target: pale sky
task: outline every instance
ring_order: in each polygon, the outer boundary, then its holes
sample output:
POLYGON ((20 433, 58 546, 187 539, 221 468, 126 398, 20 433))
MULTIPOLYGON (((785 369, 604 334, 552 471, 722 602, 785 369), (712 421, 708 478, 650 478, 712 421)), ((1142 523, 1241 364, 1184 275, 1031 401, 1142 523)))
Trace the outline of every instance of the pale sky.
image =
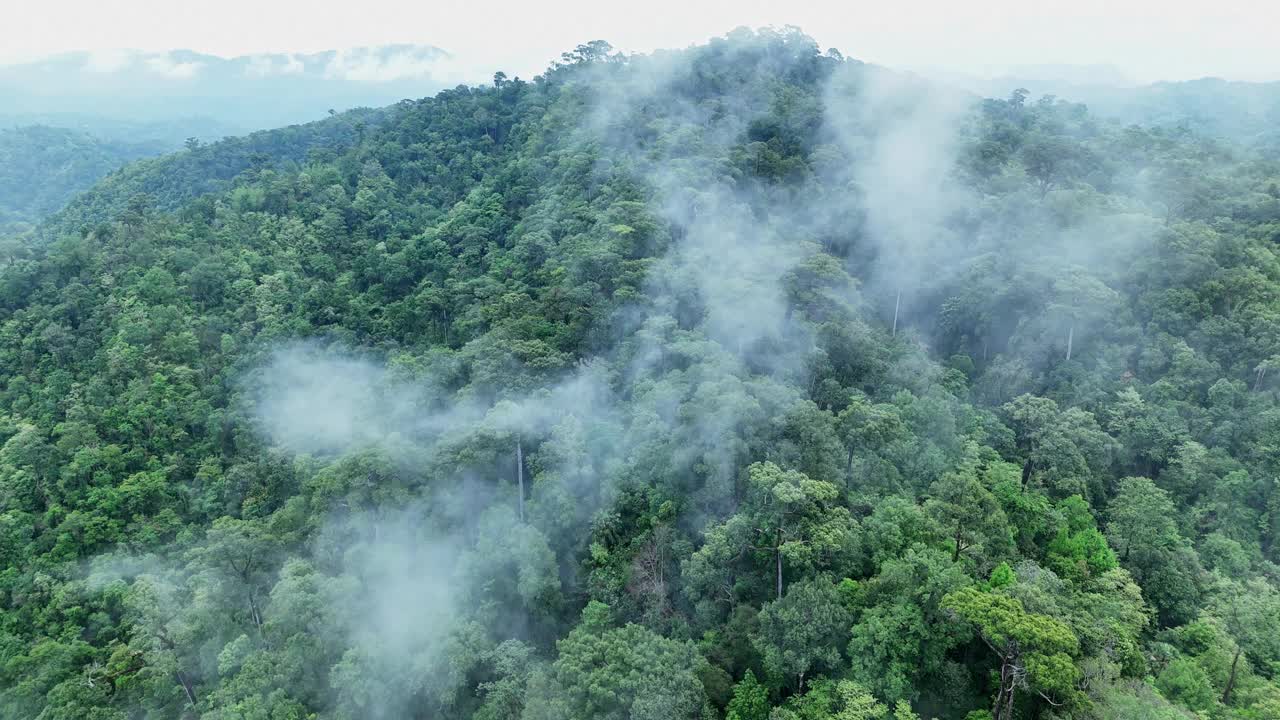
POLYGON ((600 0, 545 0, 541 2, 444 2, 393 0, 0 0, 0 64, 68 51, 125 48, 145 50, 188 49, 224 56, 262 52, 303 52, 400 42, 437 45, 485 72, 500 68, 527 77, 540 71, 561 52, 590 39, 604 39, 629 52, 686 46, 740 26, 797 25, 814 37, 823 48, 835 47, 851 57, 900 68, 922 68, 991 76, 1023 64, 1113 64, 1138 81, 1189 79, 1208 75, 1247 80, 1280 80, 1280 3, 1261 0, 890 0, 881 3, 856 0, 643 0, 627 2, 600 0))

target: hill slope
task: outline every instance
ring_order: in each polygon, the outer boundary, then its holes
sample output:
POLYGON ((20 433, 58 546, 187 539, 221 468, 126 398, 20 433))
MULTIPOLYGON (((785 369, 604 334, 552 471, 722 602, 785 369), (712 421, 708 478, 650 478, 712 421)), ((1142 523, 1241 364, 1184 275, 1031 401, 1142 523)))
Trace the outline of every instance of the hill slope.
POLYGON ((257 163, 218 162, 215 183, 200 158, 244 158, 254 140, 131 166, 45 224, 39 243, 0 272, 0 715, 51 718, 695 718, 1266 717, 1278 703, 1280 500, 1275 481, 1280 343, 1280 167, 1225 144, 1098 121, 1081 106, 1016 98, 976 103, 818 49, 800 33, 740 32, 685 51, 624 59, 599 42, 579 47, 539 79, 452 90, 391 109, 361 129, 341 118, 271 136, 257 163))
POLYGON ((31 126, 0 131, 0 234, 24 230, 63 206, 76 193, 87 188, 110 172, 135 159, 163 152, 166 148, 157 144, 142 144, 106 141, 76 131, 43 126, 31 126))
POLYGON ((1200 135, 1225 139, 1247 146, 1264 146, 1274 152, 1280 145, 1280 133, 1275 129, 1280 120, 1280 82, 1255 82, 1231 81, 1215 78, 1138 85, 1116 76, 1113 67, 1027 68, 1024 73, 987 80, 970 77, 940 74, 955 85, 983 95, 1006 97, 1020 87, 1027 89, 1037 96, 1047 94, 1088 105, 1091 112, 1098 117, 1127 124, 1190 130, 1200 135))

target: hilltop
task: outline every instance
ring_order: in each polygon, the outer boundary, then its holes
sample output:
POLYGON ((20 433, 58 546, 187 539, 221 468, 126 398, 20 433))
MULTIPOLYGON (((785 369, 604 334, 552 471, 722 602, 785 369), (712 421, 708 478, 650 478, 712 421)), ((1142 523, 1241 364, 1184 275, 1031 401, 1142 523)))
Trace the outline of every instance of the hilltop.
POLYGON ((818 720, 828 718, 1266 718, 1280 706, 1280 455, 1280 166, 1256 149, 1206 135, 1110 122, 1073 103, 1015 95, 981 100, 820 49, 799 31, 740 31, 685 50, 625 57, 599 41, 575 47, 539 77, 458 87, 386 108, 205 145, 128 166, 43 223, 0 272, 0 715, 48 719, 421 718, 818 720))

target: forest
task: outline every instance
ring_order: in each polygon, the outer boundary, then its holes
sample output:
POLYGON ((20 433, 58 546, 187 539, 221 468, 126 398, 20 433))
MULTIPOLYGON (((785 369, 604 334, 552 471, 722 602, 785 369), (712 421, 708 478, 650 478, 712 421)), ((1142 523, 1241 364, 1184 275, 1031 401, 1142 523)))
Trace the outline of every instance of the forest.
POLYGON ((17 234, 30 229, 42 219, 60 209, 76 195, 92 186, 101 178, 133 160, 162 153, 172 148, 158 142, 128 142, 107 140, 74 130, 43 125, 27 125, 0 130, 0 236, 17 234))
POLYGON ((576 47, 532 80, 505 76, 385 108, 188 148, 128 166, 73 200, 0 254, 0 717, 42 720, 1064 720, 1278 720, 1280 711, 1280 147, 1177 127, 1118 124, 1069 101, 1024 91, 986 100, 843 56, 790 28, 736 32, 684 50, 625 55, 599 40, 576 47))

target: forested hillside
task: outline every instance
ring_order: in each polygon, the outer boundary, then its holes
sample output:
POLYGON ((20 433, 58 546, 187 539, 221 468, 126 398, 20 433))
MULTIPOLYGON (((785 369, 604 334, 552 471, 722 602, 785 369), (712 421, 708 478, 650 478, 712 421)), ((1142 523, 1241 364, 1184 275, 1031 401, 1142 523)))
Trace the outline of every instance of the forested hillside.
POLYGON ((1280 165, 1247 149, 1187 132, 1107 124, 1082 106, 1025 96, 976 101, 820 50, 796 31, 739 32, 686 51, 623 58, 599 42, 581 46, 533 81, 505 78, 396 106, 365 122, 344 116, 276 135, 216 144, 130 167, 52 219, 0 271, 0 717, 51 720, 390 718, 724 720, 1119 718, 1280 718, 1280 165))
POLYGON ((78 131, 44 126, 27 126, 0 130, 0 235, 26 230, 65 205, 73 195, 88 188, 104 176, 135 159, 158 154, 170 149, 158 143, 131 143, 104 140, 78 131))
POLYGON ((1094 111, 1104 116, 1168 127, 1187 127, 1201 133, 1230 138, 1244 145, 1264 145, 1274 152, 1280 147, 1280 82, 1253 83, 1231 82, 1216 78, 1204 78, 1198 80, 1156 84, 1139 88, 1123 89, 1096 88, 1081 92, 1077 99, 1087 100, 1094 111))
POLYGON ((954 84, 979 94, 1004 96, 1018 88, 1034 88, 1039 92, 1087 104, 1092 115, 1099 118, 1154 127, 1189 130, 1201 135, 1225 139, 1246 147, 1255 147, 1265 153, 1276 153, 1280 146, 1280 82, 1242 82, 1210 77, 1193 80, 1137 85, 1126 79, 1113 67, 1051 67, 1030 68, 1010 76, 990 79, 943 76, 954 84))
MULTIPOLYGON (((62 128, 23 128, 0 132, 0 154, 9 159, 8 174, 0 179, 0 212, 8 204, 18 209, 9 214, 23 222, 0 223, 0 243, 6 230, 13 234, 32 228, 42 238, 109 220, 129 207, 172 210, 197 197, 224 188, 234 177, 248 169, 297 167, 312 152, 334 152, 357 142, 385 116, 385 110, 357 109, 318 122, 252 133, 218 142, 205 142, 189 137, 182 151, 125 165, 130 159, 163 153, 164 143, 125 143, 105 141, 62 128), (56 214, 47 227, 30 226, 56 214)), ((0 262, 11 251, 0 245, 0 262)), ((10 241, 9 247, 27 244, 10 241)))

